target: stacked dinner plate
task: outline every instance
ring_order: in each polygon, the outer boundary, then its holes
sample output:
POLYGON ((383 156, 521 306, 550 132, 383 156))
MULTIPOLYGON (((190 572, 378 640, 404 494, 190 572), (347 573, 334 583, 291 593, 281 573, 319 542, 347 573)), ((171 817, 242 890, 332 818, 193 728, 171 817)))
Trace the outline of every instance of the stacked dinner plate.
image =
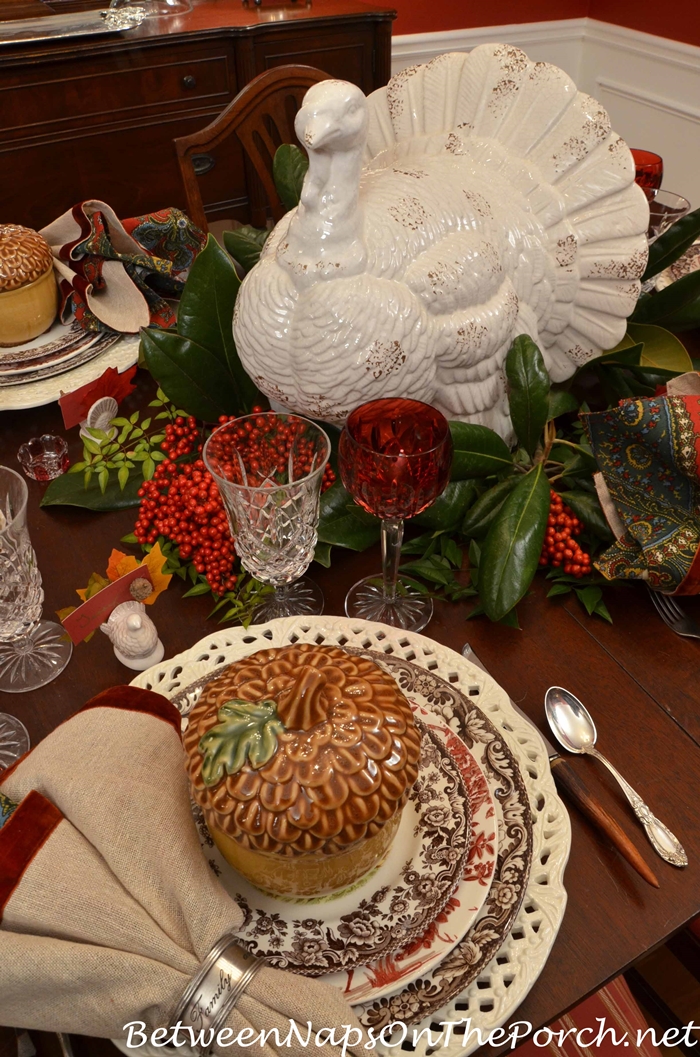
MULTIPOLYGON (((506 693, 484 672, 454 652, 425 637, 372 623, 331 617, 293 617, 250 628, 219 630, 186 652, 139 675, 133 683, 166 694, 186 717, 205 685, 227 665, 261 649, 308 641, 366 655, 392 674, 413 707, 422 735, 420 773, 387 859, 370 876, 338 895, 292 901, 264 894, 238 875, 219 854, 197 809, 193 808, 204 853, 213 871, 246 914, 240 941, 253 953, 266 956, 278 967, 319 977, 340 989, 368 1028, 386 1028, 385 1041, 400 1040, 407 1024, 405 1047, 424 1027, 468 1019, 483 1035, 504 1022, 520 1004, 544 966, 565 910, 563 875, 570 847, 569 818, 554 789, 545 748, 536 730, 514 711, 506 693)), ((479 1044, 475 1034, 467 1042, 457 1030, 442 1040, 441 1053, 466 1054, 479 1044)), ((428 1044, 425 1032, 414 1048, 423 1053, 428 1044)))
POLYGON ((111 365, 123 370, 135 363, 138 357, 139 335, 122 335, 111 332, 95 332, 83 330, 76 322, 67 327, 58 320, 48 331, 33 340, 18 346, 0 348, 0 408, 5 410, 38 406, 56 400, 64 392, 69 392, 98 377, 111 365))

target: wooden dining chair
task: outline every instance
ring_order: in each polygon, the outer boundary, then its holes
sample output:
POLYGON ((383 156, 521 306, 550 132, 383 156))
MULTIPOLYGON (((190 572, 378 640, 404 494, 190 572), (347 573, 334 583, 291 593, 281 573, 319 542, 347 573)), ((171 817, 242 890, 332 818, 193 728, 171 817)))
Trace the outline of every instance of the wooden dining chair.
POLYGON ((176 151, 187 199, 187 210, 191 219, 206 233, 208 227, 197 177, 198 162, 231 135, 236 136, 259 184, 255 187, 255 179, 248 181, 253 223, 261 223, 260 213, 269 205, 274 222, 279 221, 286 211, 277 193, 272 176, 272 165, 276 150, 281 144, 297 142, 294 130, 294 120, 306 91, 312 86, 332 76, 312 67, 285 65, 263 72, 246 85, 216 119, 200 131, 174 140, 176 151))

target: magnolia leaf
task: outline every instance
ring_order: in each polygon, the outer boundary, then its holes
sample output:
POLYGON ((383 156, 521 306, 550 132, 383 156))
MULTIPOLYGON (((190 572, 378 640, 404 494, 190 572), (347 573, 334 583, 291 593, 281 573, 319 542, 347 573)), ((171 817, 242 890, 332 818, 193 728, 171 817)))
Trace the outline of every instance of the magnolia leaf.
POLYGON ((186 412, 206 422, 215 422, 221 416, 235 413, 240 401, 239 393, 227 366, 215 355, 194 341, 172 331, 150 328, 141 330, 141 344, 148 369, 172 402, 183 408, 186 412))
POLYGON ((517 476, 512 476, 496 484, 481 495, 468 511, 462 524, 461 530, 463 535, 476 539, 484 538, 493 520, 505 501, 507 497, 521 478, 517 476))
POLYGON ((639 367, 658 368, 679 373, 685 373, 693 370, 692 361, 684 345, 673 333, 659 326, 629 323, 628 332, 635 341, 643 344, 643 350, 639 360, 639 367))
POLYGON ((642 281, 653 277, 675 262, 693 243, 700 234, 700 209, 697 209, 676 222, 650 246, 647 266, 642 281))
POLYGON ((313 560, 325 568, 329 568, 331 564, 331 554, 332 548, 330 544, 318 541, 316 545, 313 560))
POLYGON ((277 714, 275 702, 270 700, 251 702, 235 699, 224 704, 218 712, 219 723, 200 738, 198 748, 203 757, 201 774, 205 785, 210 786, 218 784, 226 773, 230 775, 238 773, 247 761, 255 769, 262 767, 276 752, 278 735, 286 729, 277 714))
POLYGON ((613 540, 613 534, 609 526, 599 502, 596 494, 576 490, 572 490, 562 494, 563 500, 584 524, 587 530, 604 540, 609 541, 613 540))
POLYGON ((318 542, 344 547, 356 551, 364 551, 380 538, 380 521, 363 511, 353 500, 339 480, 322 494, 320 501, 320 514, 318 526, 318 542))
POLYGON ((523 334, 515 338, 506 357, 505 365, 509 388, 509 402, 511 418, 515 432, 520 443, 527 451, 530 456, 534 455, 548 417, 549 403, 550 379, 541 352, 533 340, 527 335, 523 334))
POLYGON ((485 611, 491 620, 499 621, 519 602, 529 587, 537 569, 545 533, 550 503, 550 487, 541 462, 521 479, 507 498, 491 526, 481 552, 479 571, 479 595, 485 611))
POLYGON ((645 294, 639 300, 630 321, 636 323, 663 324, 667 329, 678 330, 692 329, 700 324, 700 271, 694 271, 682 277, 664 289, 654 294, 645 294))
POLYGON ((449 425, 453 443, 453 458, 451 472, 451 481, 459 481, 465 479, 493 475, 511 468, 513 464, 513 458, 507 446, 500 436, 489 428, 478 424, 451 421, 449 425))
POLYGON ((476 494, 476 485, 474 481, 468 480, 450 481, 440 496, 424 511, 412 519, 412 524, 422 528, 450 531, 457 528, 471 504, 476 494))
POLYGON ((270 233, 267 229, 259 229, 248 225, 244 225, 232 231, 224 231, 223 236, 225 248, 231 256, 240 266, 246 272, 250 271, 257 262, 265 242, 270 233))
POLYGON ((579 410, 579 401, 572 393, 566 390, 562 390, 550 389, 548 401, 547 421, 554 419, 564 414, 574 412, 579 410))
POLYGON ((42 498, 40 505, 44 507, 54 505, 66 505, 80 507, 96 511, 116 510, 139 505, 141 500, 137 493, 143 482, 142 474, 137 471, 130 477, 122 489, 117 478, 112 476, 103 493, 99 485, 97 477, 91 476, 86 488, 83 476, 64 474, 51 481, 42 498))
POLYGON ((308 158, 300 148, 293 144, 282 144, 276 151, 273 162, 273 177, 276 189, 287 212, 297 206, 299 202, 304 181, 309 165, 308 158))

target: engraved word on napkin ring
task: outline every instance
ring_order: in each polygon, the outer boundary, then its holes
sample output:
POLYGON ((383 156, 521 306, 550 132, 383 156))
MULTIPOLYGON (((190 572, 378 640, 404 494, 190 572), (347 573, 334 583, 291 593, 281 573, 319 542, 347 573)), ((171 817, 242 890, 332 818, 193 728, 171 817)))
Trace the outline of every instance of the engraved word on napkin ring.
POLYGON ((209 1045, 201 1045, 200 1052, 204 1055, 209 1052, 219 1031, 256 974, 266 963, 266 959, 252 956, 241 947, 231 933, 225 933, 215 944, 188 985, 173 1014, 172 1023, 192 1028, 194 1032, 211 1032, 209 1045))

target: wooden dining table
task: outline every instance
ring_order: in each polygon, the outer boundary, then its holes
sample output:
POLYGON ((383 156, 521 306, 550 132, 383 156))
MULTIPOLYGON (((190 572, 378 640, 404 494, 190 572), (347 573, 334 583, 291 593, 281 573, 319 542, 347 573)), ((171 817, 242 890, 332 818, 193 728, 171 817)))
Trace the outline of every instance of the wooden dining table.
MULTIPOLYGON (((679 637, 661 622, 642 584, 613 584, 604 591, 613 624, 588 616, 573 595, 546 599, 548 584, 540 574, 518 608, 521 631, 490 622, 485 618, 467 619, 473 603, 436 601, 434 617, 424 634, 459 652, 467 641, 491 674, 541 731, 545 731, 543 699, 549 685, 564 685, 584 702, 597 721, 599 746, 685 846, 690 864, 683 870, 666 864, 655 855, 623 796, 606 770, 594 761, 579 757, 572 763, 605 808, 617 819, 661 880, 658 891, 645 883, 602 835, 571 807, 572 843, 565 879, 568 901, 562 925, 544 969, 514 1018, 542 1027, 668 939, 700 913, 700 640, 679 637)), ((29 480, 29 527, 45 589, 45 615, 78 602, 75 592, 95 571, 104 574, 112 547, 129 550, 119 539, 134 528, 135 508, 98 514, 71 507, 39 507, 46 485, 29 480)), ((36 692, 0 695, 0 709, 20 717, 35 745, 95 694, 112 685, 129 682, 133 674, 117 661, 107 637, 98 633, 89 642, 78 645, 66 670, 53 682, 36 692)), ((187 587, 175 577, 152 611, 168 657, 187 649, 217 626, 210 597, 181 598, 187 587)), ((0 464, 16 468, 19 444, 47 432, 67 435, 71 457, 76 459, 81 449, 77 428, 66 433, 57 405, 0 414, 0 464)), ((334 547, 330 569, 313 564, 310 573, 324 591, 327 614, 342 615, 345 593, 357 579, 380 569, 379 548, 359 554, 334 547)), ((109 1041, 73 1036, 76 1057, 113 1057, 115 1052, 109 1041)), ((139 386, 119 412, 127 414, 146 403, 149 377, 139 371, 139 386)), ((56 1040, 34 1033, 41 1053, 56 1053, 56 1040)), ((688 612, 700 620, 700 599, 682 601, 688 612)))

